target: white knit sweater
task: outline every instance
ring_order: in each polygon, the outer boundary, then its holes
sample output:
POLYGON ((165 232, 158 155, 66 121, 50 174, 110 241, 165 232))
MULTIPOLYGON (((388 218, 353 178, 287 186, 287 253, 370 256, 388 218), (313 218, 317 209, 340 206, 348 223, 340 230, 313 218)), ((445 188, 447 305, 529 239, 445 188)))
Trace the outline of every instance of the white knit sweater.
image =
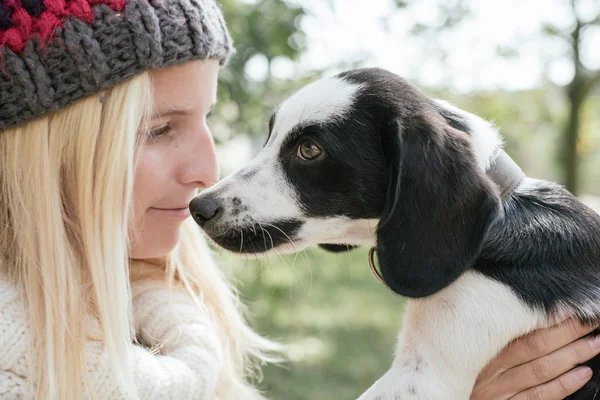
MULTIPOLYGON (((222 357, 219 339, 207 315, 200 311, 186 294, 179 292, 169 293, 160 282, 145 282, 132 284, 135 328, 145 344, 161 346, 157 355, 140 346, 132 344, 129 349, 134 370, 135 382, 141 400, 159 400, 216 399, 214 392, 218 379, 222 357)), ((24 302, 18 291, 0 275, 0 399, 6 400, 21 399, 33 399, 26 383, 29 378, 27 351, 30 331, 24 302)), ((89 341, 86 345, 87 368, 93 391, 98 399, 114 400, 127 398, 110 372, 106 354, 100 341, 89 341)))

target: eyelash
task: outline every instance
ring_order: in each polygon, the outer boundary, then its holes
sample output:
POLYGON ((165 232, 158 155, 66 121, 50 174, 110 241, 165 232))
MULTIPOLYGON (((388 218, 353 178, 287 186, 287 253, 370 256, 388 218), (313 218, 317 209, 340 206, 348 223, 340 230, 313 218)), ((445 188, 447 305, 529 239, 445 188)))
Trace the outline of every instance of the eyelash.
POLYGON ((171 129, 169 125, 168 124, 163 126, 153 129, 148 132, 149 141, 155 141, 159 139, 169 132, 171 129))
MULTIPOLYGON (((148 142, 152 142, 156 141, 160 139, 170 132, 172 129, 169 124, 165 124, 165 125, 149 130, 147 134, 148 138, 148 142)), ((208 112, 205 118, 209 115, 212 110, 212 107, 208 112)))

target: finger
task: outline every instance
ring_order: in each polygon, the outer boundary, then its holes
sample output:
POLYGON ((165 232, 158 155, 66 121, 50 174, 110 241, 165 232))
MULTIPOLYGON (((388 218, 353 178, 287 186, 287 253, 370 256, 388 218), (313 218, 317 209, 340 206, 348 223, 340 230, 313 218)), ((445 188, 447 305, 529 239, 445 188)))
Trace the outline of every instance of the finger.
POLYGON ((508 369, 548 354, 560 348, 593 331, 597 327, 593 326, 584 325, 573 319, 569 319, 557 325, 536 331, 517 339, 507 346, 492 362, 496 366, 500 367, 504 369, 508 369))
POLYGON ((585 385, 592 378, 592 372, 590 368, 586 367, 579 367, 551 381, 519 393, 509 400, 562 400, 566 397, 574 393, 585 385))
POLYGON ((498 382, 507 382, 506 387, 516 392, 542 384, 551 380, 600 353, 600 336, 581 339, 550 354, 506 371, 498 378, 498 382))

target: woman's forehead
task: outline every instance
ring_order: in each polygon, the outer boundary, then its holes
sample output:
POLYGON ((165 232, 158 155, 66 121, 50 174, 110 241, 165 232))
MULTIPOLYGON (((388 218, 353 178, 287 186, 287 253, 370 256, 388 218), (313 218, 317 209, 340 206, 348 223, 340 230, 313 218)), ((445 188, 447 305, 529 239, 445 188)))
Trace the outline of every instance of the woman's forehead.
POLYGON ((156 115, 161 115, 180 112, 187 112, 199 106, 213 104, 216 98, 216 92, 219 64, 217 60, 202 60, 200 61, 194 61, 152 72, 153 94, 153 107, 156 115))

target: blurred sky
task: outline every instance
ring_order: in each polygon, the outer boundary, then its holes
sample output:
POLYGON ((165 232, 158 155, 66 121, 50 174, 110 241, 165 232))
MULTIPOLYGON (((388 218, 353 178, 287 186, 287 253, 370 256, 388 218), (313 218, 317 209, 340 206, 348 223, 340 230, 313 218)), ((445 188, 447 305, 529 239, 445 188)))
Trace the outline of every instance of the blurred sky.
MULTIPOLYGON (((438 86, 443 84, 455 90, 467 92, 476 89, 502 89, 509 90, 528 89, 539 84, 544 73, 557 84, 566 84, 574 74, 570 63, 561 57, 569 52, 565 42, 560 39, 550 39, 540 34, 542 22, 550 22, 559 27, 568 27, 573 21, 568 0, 465 0, 474 12, 457 29, 430 37, 411 36, 409 30, 417 21, 429 25, 435 24, 442 19, 440 4, 448 5, 457 2, 452 0, 416 0, 408 9, 398 11, 392 0, 287 0, 290 4, 302 4, 310 13, 299 24, 306 33, 306 53, 297 64, 282 59, 275 60, 271 70, 278 76, 288 78, 308 70, 323 69, 342 61, 365 60, 361 65, 382 67, 426 85, 438 86), (498 46, 518 49, 517 56, 507 59, 497 56, 498 46), (439 47, 448 50, 448 58, 442 62, 438 61, 439 47)), ((591 68, 600 68, 600 26, 589 31, 583 44, 583 56, 585 65, 591 68)), ((248 75, 259 82, 266 72, 266 60, 256 57, 247 68, 248 75)), ((600 0, 580 0, 579 15, 584 21, 600 8, 600 0)), ((330 67, 326 73, 332 74, 338 71, 330 67)))

